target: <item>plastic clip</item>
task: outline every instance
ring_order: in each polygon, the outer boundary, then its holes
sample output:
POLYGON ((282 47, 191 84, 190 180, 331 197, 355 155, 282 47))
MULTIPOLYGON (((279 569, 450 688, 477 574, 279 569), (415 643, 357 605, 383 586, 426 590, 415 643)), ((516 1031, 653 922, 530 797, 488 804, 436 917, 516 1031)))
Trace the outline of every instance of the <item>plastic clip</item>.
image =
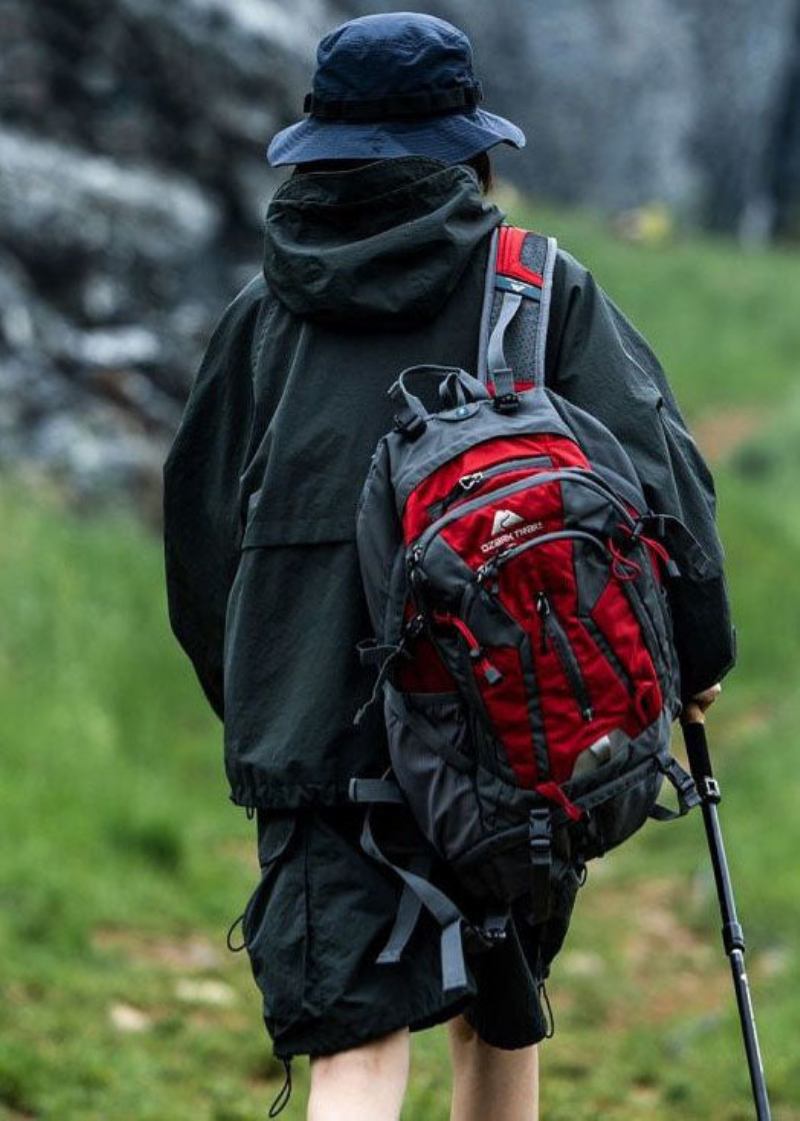
POLYGON ((416 413, 413 413, 404 417, 402 414, 396 414, 393 418, 393 426, 395 430, 411 441, 418 439, 426 429, 426 421, 416 413))
POLYGON ((519 407, 520 401, 519 395, 515 392, 509 392, 494 397, 493 406, 496 411, 502 414, 509 414, 517 411, 519 407))

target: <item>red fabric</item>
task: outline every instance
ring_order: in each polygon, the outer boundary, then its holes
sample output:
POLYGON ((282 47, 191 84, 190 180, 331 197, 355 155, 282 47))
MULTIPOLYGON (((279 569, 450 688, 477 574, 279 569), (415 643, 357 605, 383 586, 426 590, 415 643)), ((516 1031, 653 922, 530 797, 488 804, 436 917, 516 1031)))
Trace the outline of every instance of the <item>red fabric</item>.
POLYGON ((496 684, 489 685, 482 673, 475 676, 489 719, 495 729, 502 728, 504 733, 501 742, 508 760, 521 786, 530 790, 535 785, 537 774, 531 726, 528 716, 527 696, 523 680, 519 654, 515 646, 491 647, 491 663, 503 676, 496 684))
MULTIPOLYGON (((579 618, 572 540, 564 539, 527 549, 499 569, 496 590, 504 609, 526 629, 532 652, 544 742, 551 765, 545 794, 564 805, 558 785, 570 777, 577 757, 605 734, 619 728, 633 738, 657 717, 663 704, 655 668, 620 578, 614 574, 592 610, 593 619, 632 682, 632 694, 579 618), (536 608, 537 593, 545 591, 578 662, 594 715, 586 721, 552 635, 543 647, 542 622, 536 608)), ((457 503, 481 497, 480 507, 452 520, 442 531, 443 538, 475 569, 502 549, 565 527, 560 484, 546 483, 502 499, 492 499, 493 491, 537 471, 534 467, 511 467, 455 500, 449 510, 458 510, 457 503), (495 533, 497 514, 506 522, 495 533)), ((452 493, 460 477, 519 458, 548 457, 552 468, 590 466, 583 452, 572 439, 546 433, 486 441, 452 458, 419 484, 409 497, 402 517, 406 544, 413 543, 431 522, 430 507, 452 493)), ((489 718, 521 787, 534 790, 539 779, 527 693, 518 648, 483 645, 482 657, 474 659, 475 680, 489 718), (486 669, 493 667, 501 673, 499 681, 486 669)), ((430 641, 421 637, 413 646, 414 662, 398 666, 398 685, 411 691, 454 691, 457 686, 430 641)), ((473 651, 482 644, 463 619, 449 615, 439 620, 455 627, 473 651)), ((663 555, 646 540, 655 567, 663 555)))
POLYGON ((476 652, 480 652, 481 647, 479 641, 466 623, 457 616, 444 614, 435 612, 433 616, 435 622, 442 624, 453 626, 462 636, 468 644, 470 653, 476 652))
MULTIPOLYGON (((636 619, 613 578, 591 614, 633 682, 633 696, 578 618, 577 590, 574 582, 571 541, 564 539, 530 549, 500 570, 499 595, 505 609, 518 620, 526 622, 533 658, 552 781, 559 783, 570 778, 577 756, 604 735, 619 727, 633 738, 658 716, 662 701, 655 671, 636 619), (578 662, 595 717, 590 721, 584 720, 570 680, 551 635, 543 645, 542 623, 536 608, 536 594, 544 588, 578 662)), ((495 725, 511 731, 501 738, 507 752, 516 751, 520 733, 512 724, 529 724, 528 712, 524 708, 503 714, 504 724, 495 725)), ((495 649, 487 648, 487 655, 495 662, 495 649)))
MULTIPOLYGON (((534 388, 534 383, 531 381, 521 381, 515 379, 515 391, 518 393, 528 391, 534 388)), ((495 387, 493 383, 486 386, 490 396, 495 397, 495 387)))
POLYGON ((439 693, 458 692, 456 683, 428 636, 421 636, 411 642, 408 649, 409 658, 401 657, 395 661, 394 678, 398 688, 402 691, 416 693, 439 693))
MULTIPOLYGON (((487 493, 485 504, 460 518, 454 520, 442 530, 441 536, 474 570, 507 547, 523 544, 535 536, 563 529, 563 515, 560 484, 555 480, 508 496, 492 500, 492 492, 487 493), (497 526, 505 518, 507 526, 497 526)), ((520 562, 515 562, 515 571, 520 562)))
MULTIPOLYGON (((588 461, 576 442, 559 435, 533 434, 531 435, 496 439, 475 445, 448 461, 421 482, 410 495, 403 511, 403 523, 404 539, 407 545, 413 542, 431 522, 429 507, 440 501, 451 493, 461 477, 512 459, 545 456, 550 458, 553 468, 568 467, 589 467, 588 461)), ((476 495, 465 494, 465 500, 487 492, 523 476, 518 474, 509 476, 499 475, 488 481, 476 495)))
POLYGON ((499 231, 496 269, 499 274, 525 282, 539 287, 543 287, 543 277, 538 273, 526 267, 521 260, 521 254, 527 231, 516 227, 502 226, 499 231))
POLYGON ((634 683, 635 693, 627 719, 623 726, 627 734, 634 736, 657 717, 663 704, 656 671, 637 620, 621 588, 612 579, 591 611, 596 623, 607 638, 613 636, 613 649, 634 683))
POLYGON ((540 783, 536 787, 536 791, 549 800, 554 802, 563 808, 569 817, 575 821, 581 820, 584 815, 583 810, 570 801, 562 789, 554 782, 540 783))

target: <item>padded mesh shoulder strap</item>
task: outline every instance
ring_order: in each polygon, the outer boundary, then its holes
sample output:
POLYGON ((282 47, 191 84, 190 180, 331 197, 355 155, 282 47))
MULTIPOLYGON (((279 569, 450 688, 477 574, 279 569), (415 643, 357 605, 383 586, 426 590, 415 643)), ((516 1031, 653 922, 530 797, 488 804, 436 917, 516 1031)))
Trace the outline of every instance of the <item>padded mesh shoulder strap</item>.
POLYGON ((553 275, 557 246, 556 238, 508 226, 501 226, 495 232, 489 254, 480 335, 479 378, 499 396, 534 387, 543 387, 545 379, 545 354, 553 275))

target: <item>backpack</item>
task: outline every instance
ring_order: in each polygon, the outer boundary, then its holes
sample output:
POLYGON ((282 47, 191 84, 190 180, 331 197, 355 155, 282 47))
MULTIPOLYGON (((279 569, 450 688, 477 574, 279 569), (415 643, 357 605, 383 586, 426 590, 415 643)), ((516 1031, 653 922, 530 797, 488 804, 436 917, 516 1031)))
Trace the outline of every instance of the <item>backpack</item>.
POLYGON ((580 875, 587 861, 621 844, 651 817, 664 821, 681 816, 699 801, 692 779, 670 755, 671 726, 680 711, 680 682, 665 584, 683 568, 701 574, 707 557, 680 521, 650 510, 627 452, 603 424, 544 386, 545 348, 556 239, 503 226, 492 237, 480 334, 478 377, 459 369, 431 366, 406 369, 389 392, 398 406, 393 428, 377 445, 358 508, 357 537, 361 573, 376 638, 361 646, 362 661, 380 666, 373 701, 383 694, 391 773, 351 779, 350 798, 367 805, 361 842, 365 851, 394 871, 405 884, 393 930, 377 961, 399 961, 423 907, 440 923, 443 987, 454 990, 466 984, 464 946, 489 947, 505 937, 511 905, 532 923, 546 922, 564 869, 580 875), (429 847, 430 858, 392 853, 380 834, 380 807, 406 806, 429 847), (434 855, 454 882, 459 903, 430 876, 434 855), (677 811, 656 803, 665 776, 677 790, 677 811), (432 412, 412 390, 415 383, 438 401, 432 412))

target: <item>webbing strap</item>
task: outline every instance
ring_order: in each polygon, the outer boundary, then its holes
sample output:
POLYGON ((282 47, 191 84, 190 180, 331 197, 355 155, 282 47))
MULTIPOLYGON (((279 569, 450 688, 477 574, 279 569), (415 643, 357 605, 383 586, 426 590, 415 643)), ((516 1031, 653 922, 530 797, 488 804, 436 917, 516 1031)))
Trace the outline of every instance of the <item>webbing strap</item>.
POLYGON ((529 813, 529 848, 532 871, 531 895, 532 899, 532 912, 537 923, 543 921, 549 917, 552 852, 552 836, 551 813, 549 809, 534 809, 529 813))
POLYGON ((531 382, 536 389, 544 386, 546 347, 554 268, 558 246, 555 238, 532 232, 527 233, 503 227, 493 235, 487 267, 479 340, 480 348, 478 374, 480 380, 495 386, 495 396, 503 396, 514 391, 513 382, 531 382), (543 246, 543 264, 541 268, 541 287, 538 286, 538 277, 520 261, 523 247, 529 238, 539 239, 543 246), (493 308, 498 308, 497 293, 502 295, 494 324, 493 308), (509 305, 506 296, 515 301, 509 305), (513 321, 514 331, 508 334, 513 321))
POLYGON ((465 918, 452 900, 420 874, 397 865, 386 857, 378 845, 372 831, 370 820, 371 810, 365 814, 361 837, 361 846, 365 853, 394 872, 416 896, 420 903, 432 916, 442 929, 440 948, 443 992, 467 987, 467 978, 461 934, 461 924, 465 918))
MULTIPOLYGON (((389 938, 376 960, 378 964, 393 964, 399 962, 417 923, 422 909, 422 904, 418 896, 408 884, 404 884, 395 919, 389 938)), ((430 871, 431 864, 430 859, 423 855, 419 855, 412 860, 411 869, 414 873, 422 875, 430 871)))
POLYGON ((467 981, 462 940, 461 923, 459 919, 454 921, 443 930, 441 941, 441 951, 442 986, 445 993, 466 987, 467 981))
POLYGON ((514 376, 506 359, 504 347, 505 336, 509 326, 520 308, 523 297, 515 292, 503 291, 500 313, 489 338, 487 360, 487 375, 490 382, 494 384, 496 399, 514 392, 514 376))
POLYGON ((650 810, 650 817, 658 821, 672 821, 686 815, 690 810, 701 802, 700 795, 693 779, 681 766, 675 758, 667 754, 659 759, 659 766, 676 791, 678 803, 677 812, 657 803, 650 810))

